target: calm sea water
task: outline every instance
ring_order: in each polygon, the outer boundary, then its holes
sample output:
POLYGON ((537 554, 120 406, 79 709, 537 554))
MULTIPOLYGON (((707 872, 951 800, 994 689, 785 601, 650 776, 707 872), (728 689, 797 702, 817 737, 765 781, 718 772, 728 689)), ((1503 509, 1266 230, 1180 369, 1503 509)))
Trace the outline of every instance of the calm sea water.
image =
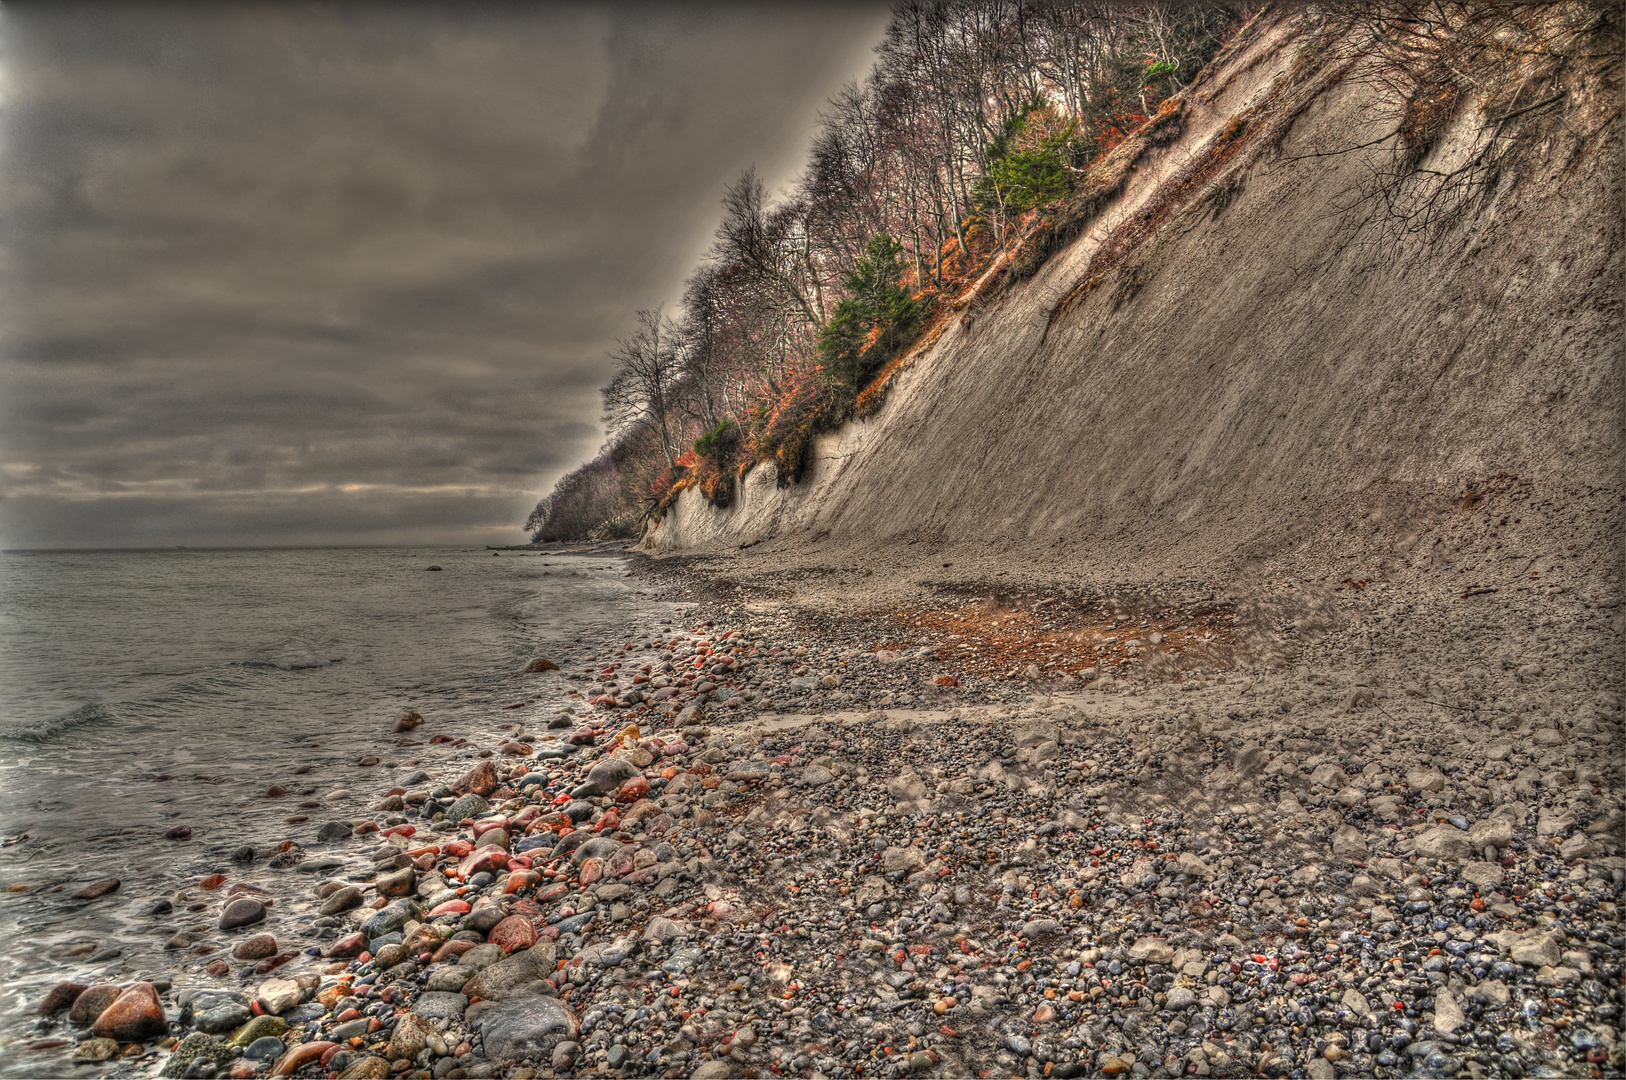
MULTIPOLYGON (((57 979, 117 982, 174 972, 177 987, 198 976, 203 957, 163 945, 179 929, 208 926, 222 893, 198 893, 199 879, 218 870, 283 892, 310 887, 288 872, 236 866, 229 855, 242 844, 309 843, 321 821, 362 815, 415 760, 434 773, 440 748, 427 745, 429 735, 491 734, 499 723, 546 718, 565 703, 569 684, 558 677, 513 678, 532 656, 577 660, 672 609, 638 597, 619 557, 493 554, 482 550, 410 548, 0 554, 0 891, 0 1052, 0 1075, 61 1074, 66 1051, 26 1049, 65 1030, 43 1028, 31 1010, 57 979), (160 918, 145 914, 155 899, 189 888, 204 908, 160 918), (399 747, 392 723, 404 707, 424 715, 419 747, 399 747), (120 891, 90 903, 70 898, 84 883, 111 876, 122 879, 120 891), (185 843, 163 838, 177 824, 194 830, 185 843), (271 784, 289 788, 288 797, 265 798, 271 784), (368 754, 383 759, 374 767, 357 765, 368 754), (501 706, 536 698, 519 711, 501 706)), ((297 917, 297 902, 276 907, 273 924, 297 917)))

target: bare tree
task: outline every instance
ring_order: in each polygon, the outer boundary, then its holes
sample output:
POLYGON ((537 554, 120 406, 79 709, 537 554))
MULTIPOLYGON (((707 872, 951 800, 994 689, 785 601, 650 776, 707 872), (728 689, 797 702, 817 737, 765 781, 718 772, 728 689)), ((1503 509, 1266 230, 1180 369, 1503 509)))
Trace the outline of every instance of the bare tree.
POLYGON ((609 355, 616 363, 617 369, 609 384, 603 389, 604 421, 609 427, 612 438, 623 437, 633 429, 648 425, 656 434, 669 467, 676 463, 672 433, 674 414, 672 398, 674 386, 681 372, 681 363, 673 347, 678 335, 672 321, 657 310, 640 310, 636 315, 637 329, 629 336, 618 340, 617 347, 609 355))

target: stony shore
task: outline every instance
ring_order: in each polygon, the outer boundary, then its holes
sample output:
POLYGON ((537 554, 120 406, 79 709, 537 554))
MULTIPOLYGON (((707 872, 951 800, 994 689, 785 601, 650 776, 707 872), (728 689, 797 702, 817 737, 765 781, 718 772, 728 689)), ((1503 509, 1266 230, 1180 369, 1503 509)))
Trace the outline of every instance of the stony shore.
MULTIPOLYGON (((958 588, 863 612, 765 587, 740 592, 701 570, 657 561, 643 572, 670 596, 709 596, 679 624, 653 625, 587 663, 526 674, 528 697, 494 716, 488 734, 396 784, 367 819, 312 824, 311 843, 270 859, 284 871, 333 864, 341 873, 203 885, 211 921, 175 978, 120 987, 61 985, 39 1009, 78 1044, 74 1059, 178 1076, 1276 1076, 1599 1076, 1626 1072, 1622 1037, 1621 695, 1606 667, 1619 607, 1567 595, 1475 608, 1476 663, 1463 665, 1463 599, 1452 589, 1393 590, 1351 581, 1323 623, 1299 613, 1260 633, 1259 616, 1177 585, 1134 601, 1085 591, 958 588), (268 903, 310 905, 295 931, 263 932, 268 903)), ((422 739, 435 725, 406 715, 400 727, 422 739)))

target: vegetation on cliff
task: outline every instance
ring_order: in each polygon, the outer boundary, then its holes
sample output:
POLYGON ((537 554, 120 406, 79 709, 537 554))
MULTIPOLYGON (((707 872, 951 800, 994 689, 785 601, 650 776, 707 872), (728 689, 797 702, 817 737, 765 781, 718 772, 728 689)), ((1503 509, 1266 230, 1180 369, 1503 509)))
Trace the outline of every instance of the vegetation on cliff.
POLYGON ((538 541, 634 534, 642 520, 691 485, 726 506, 743 471, 759 461, 774 461, 782 484, 801 476, 815 436, 880 403, 884 383, 911 348, 970 283, 982 277, 1049 206, 1063 205, 1085 182, 1089 164, 1118 145, 1194 77, 1249 11, 1235 0, 1127 5, 1089 0, 899 0, 868 78, 830 101, 799 183, 776 202, 753 170, 727 189, 714 245, 687 281, 681 313, 639 312, 635 331, 611 355, 618 367, 603 396, 610 439, 598 457, 562 479, 526 522, 538 541))
POLYGON ((1267 29, 1291 18, 1292 64, 1170 168, 1131 213, 1114 221, 1082 272, 1048 303, 1051 326, 1104 284, 1114 288, 1112 311, 1139 289, 1146 243, 1194 212, 1217 218, 1236 194, 1251 163, 1284 153, 1284 139, 1316 102, 1347 80, 1364 99, 1358 138, 1316 149, 1308 156, 1356 162, 1361 175, 1342 202, 1315 208, 1374 249, 1393 254, 1438 238, 1524 181, 1558 144, 1535 136, 1555 123, 1593 130, 1618 121, 1619 12, 1604 0, 1370 0, 1288 12, 1219 0, 1187 5, 1094 3, 1084 0, 910 0, 898 3, 869 78, 832 101, 798 185, 776 204, 752 171, 728 189, 714 247, 689 279, 679 317, 640 312, 639 331, 613 354, 618 372, 604 394, 611 439, 598 458, 562 480, 527 523, 539 540, 630 534, 690 486, 723 507, 750 466, 770 460, 782 485, 803 477, 815 436, 880 407, 894 373, 936 341, 951 317, 970 327, 995 295, 1030 276, 1096 222, 1149 152, 1183 138, 1190 118, 1254 61, 1237 61, 1267 29))

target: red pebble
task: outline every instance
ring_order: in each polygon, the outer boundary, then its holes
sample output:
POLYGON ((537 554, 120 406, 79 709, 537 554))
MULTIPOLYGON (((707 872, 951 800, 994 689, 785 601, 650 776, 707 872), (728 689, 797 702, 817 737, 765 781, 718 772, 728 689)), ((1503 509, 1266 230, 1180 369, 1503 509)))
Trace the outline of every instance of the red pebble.
POLYGON ((266 791, 266 798, 277 798, 287 794, 286 789, 280 786, 275 785, 266 791))
POLYGON ((458 875, 465 879, 479 872, 488 871, 494 873, 507 867, 510 857, 507 852, 493 846, 487 846, 476 851, 464 858, 457 868, 458 875))
POLYGON ((292 1074, 305 1064, 314 1060, 318 1060, 331 1048, 340 1045, 330 1041, 318 1041, 300 1045, 288 1050, 277 1062, 269 1075, 274 1076, 286 1076, 292 1074))
POLYGON ((488 941, 501 947, 506 954, 529 948, 537 943, 536 931, 529 920, 519 915, 511 915, 497 923, 488 934, 488 941))
POLYGON ((460 899, 454 899, 442 903, 431 909, 428 913, 428 918, 433 918, 442 914, 451 913, 461 914, 467 912, 472 908, 469 903, 460 899))
POLYGON ((166 839, 175 840, 184 840, 189 839, 192 835, 192 830, 186 826, 177 826, 166 831, 165 835, 166 839))
POLYGON ((616 797, 617 801, 625 803, 631 803, 650 794, 651 787, 649 781, 640 775, 626 781, 619 790, 616 797))

